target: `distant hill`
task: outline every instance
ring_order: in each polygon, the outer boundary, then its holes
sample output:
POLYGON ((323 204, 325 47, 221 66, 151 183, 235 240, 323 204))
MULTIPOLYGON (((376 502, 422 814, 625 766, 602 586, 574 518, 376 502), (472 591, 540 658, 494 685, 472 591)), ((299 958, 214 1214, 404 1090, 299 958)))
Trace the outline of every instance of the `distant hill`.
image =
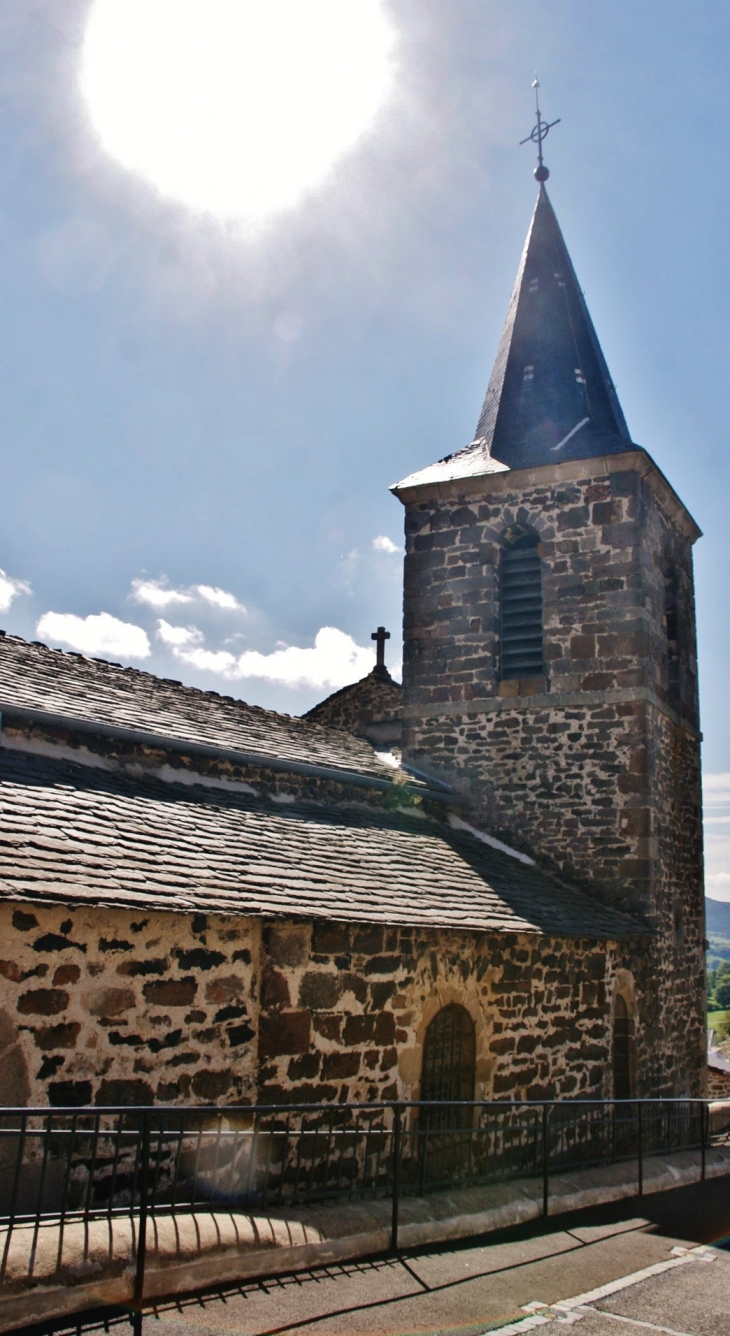
POLYGON ((706 907, 706 926, 707 932, 730 939, 730 902, 719 901, 706 897, 705 903, 706 907))

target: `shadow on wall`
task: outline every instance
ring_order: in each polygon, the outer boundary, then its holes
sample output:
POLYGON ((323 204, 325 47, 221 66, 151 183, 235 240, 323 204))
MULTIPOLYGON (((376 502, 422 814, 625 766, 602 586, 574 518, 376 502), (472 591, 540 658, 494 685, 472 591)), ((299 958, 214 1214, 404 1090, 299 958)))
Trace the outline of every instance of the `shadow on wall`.
MULTIPOLYGON (((25 1057, 21 1049, 19 1032, 7 1011, 0 1009, 0 1071, 2 1075, 1 1104, 10 1107, 27 1105, 30 1093, 30 1085, 25 1057)), ((0 1209, 6 1209, 12 1190, 17 1147, 13 1140, 0 1137, 0 1209)), ((0 1115, 0 1126, 2 1126, 2 1115, 0 1115)))

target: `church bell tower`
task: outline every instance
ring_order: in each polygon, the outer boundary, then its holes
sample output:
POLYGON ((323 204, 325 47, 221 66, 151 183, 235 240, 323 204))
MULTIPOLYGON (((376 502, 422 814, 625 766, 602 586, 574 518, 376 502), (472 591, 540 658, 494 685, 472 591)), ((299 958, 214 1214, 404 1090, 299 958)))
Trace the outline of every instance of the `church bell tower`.
POLYGON ((467 447, 401 481, 392 489, 405 507, 406 551, 404 599, 404 760, 447 778, 469 796, 485 827, 603 900, 642 919, 652 929, 642 960, 632 962, 641 1014, 637 1094, 701 1094, 704 1040, 704 933, 699 731, 692 551, 700 530, 648 452, 632 441, 545 184, 542 142, 546 131, 538 110, 539 192, 475 437, 467 447))

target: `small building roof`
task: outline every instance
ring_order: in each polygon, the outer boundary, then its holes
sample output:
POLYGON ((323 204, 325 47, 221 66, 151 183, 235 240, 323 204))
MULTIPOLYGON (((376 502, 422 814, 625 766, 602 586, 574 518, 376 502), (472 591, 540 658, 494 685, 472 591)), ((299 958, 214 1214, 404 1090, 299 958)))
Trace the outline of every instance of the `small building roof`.
POLYGON ((403 696, 402 686, 392 678, 387 670, 375 668, 365 677, 338 690, 317 704, 304 715, 304 719, 331 727, 345 730, 368 740, 376 746, 399 746, 401 741, 403 696))
POLYGON ((713 1070, 730 1075, 730 1060, 720 1049, 708 1046, 707 1062, 709 1067, 713 1070))
POLYGON ((0 750, 0 899, 147 910, 311 918, 500 932, 525 932, 564 937, 615 940, 647 931, 642 926, 517 858, 486 845, 469 833, 411 811, 360 805, 326 805, 302 800, 286 804, 239 791, 169 782, 119 769, 109 771, 28 751, 0 750))

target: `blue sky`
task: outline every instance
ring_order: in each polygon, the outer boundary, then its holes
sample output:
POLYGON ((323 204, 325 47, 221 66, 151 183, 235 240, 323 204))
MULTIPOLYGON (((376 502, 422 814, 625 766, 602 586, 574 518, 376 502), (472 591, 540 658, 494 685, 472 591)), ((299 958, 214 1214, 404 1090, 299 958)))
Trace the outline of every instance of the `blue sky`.
POLYGON ((379 622, 391 628, 390 663, 399 660, 402 513, 387 484, 471 440, 534 198, 531 149, 517 147, 532 123, 530 81, 539 68, 545 114, 563 118, 547 143, 551 193, 634 437, 651 452, 705 531, 696 553, 705 768, 710 775, 709 894, 730 894, 730 744, 725 692, 730 639, 727 612, 727 314, 730 292, 727 146, 730 10, 716 0, 693 7, 671 0, 590 5, 574 0, 382 0, 396 36, 397 81, 370 130, 308 197, 255 234, 166 198, 115 163, 100 145, 79 90, 79 65, 90 0, 25 0, 0 9, 0 447, 3 463, 1 619, 8 631, 83 648, 296 714, 369 666, 370 633, 379 622))

